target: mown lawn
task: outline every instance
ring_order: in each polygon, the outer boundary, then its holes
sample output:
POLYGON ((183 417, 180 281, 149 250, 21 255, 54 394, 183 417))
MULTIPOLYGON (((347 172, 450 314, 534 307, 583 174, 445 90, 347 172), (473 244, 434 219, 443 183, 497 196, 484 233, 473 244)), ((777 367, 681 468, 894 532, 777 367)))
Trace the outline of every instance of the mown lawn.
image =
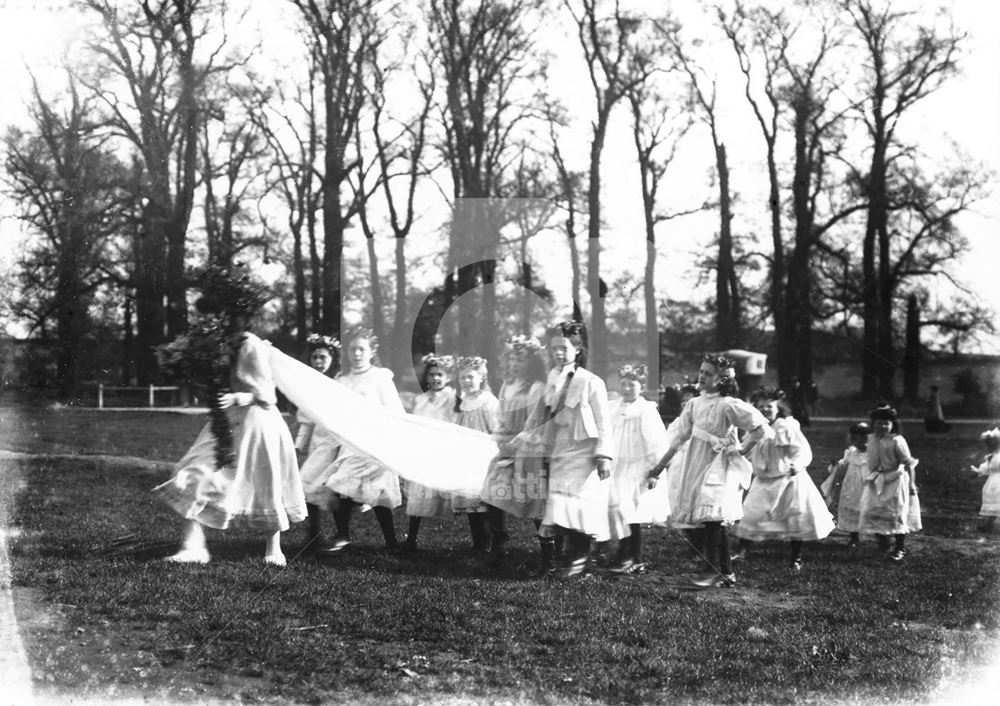
MULTIPOLYGON (((15 604, 38 690, 54 698, 124 696, 176 701, 236 700, 271 703, 380 702, 675 703, 926 703, 984 678, 982 667, 995 662, 1000 613, 1000 542, 975 532, 980 481, 961 472, 978 454, 978 429, 960 426, 949 437, 909 438, 920 461, 920 481, 927 531, 911 540, 911 552, 903 566, 887 564, 869 543, 849 554, 840 536, 806 547, 806 567, 798 576, 787 572, 783 544, 764 544, 739 570, 740 588, 694 592, 683 590, 680 575, 693 570, 690 553, 677 534, 651 530, 646 552, 655 569, 646 577, 616 580, 594 577, 563 583, 533 579, 531 525, 513 522, 516 539, 508 569, 486 572, 466 551, 466 522, 426 522, 421 538, 425 549, 413 557, 384 556, 373 516, 359 516, 352 552, 325 562, 296 557, 284 570, 263 565, 261 539, 241 533, 209 533, 213 562, 205 566, 175 566, 157 560, 173 550, 182 522, 153 501, 147 491, 171 473, 167 464, 142 461, 178 458, 202 421, 181 415, 36 410, 22 415, 15 435, 5 409, 0 447, 44 455, 0 458, 19 534, 12 544, 15 604)), ((818 463, 842 453, 842 425, 816 424, 809 432, 818 463)), ((299 526, 283 537, 290 559, 305 536, 299 526)), ((397 512, 398 533, 403 534, 405 517, 397 512)))

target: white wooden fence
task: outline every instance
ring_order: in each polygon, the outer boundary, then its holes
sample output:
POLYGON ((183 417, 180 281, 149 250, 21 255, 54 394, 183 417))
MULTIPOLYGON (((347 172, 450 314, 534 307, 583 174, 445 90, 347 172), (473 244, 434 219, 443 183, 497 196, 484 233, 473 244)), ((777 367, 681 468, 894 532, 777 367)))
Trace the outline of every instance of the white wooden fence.
POLYGON ((105 391, 148 391, 148 407, 155 407, 155 393, 158 391, 178 391, 182 388, 175 386, 158 386, 150 385, 145 387, 139 386, 106 386, 102 384, 98 386, 98 408, 104 408, 104 395, 105 391))

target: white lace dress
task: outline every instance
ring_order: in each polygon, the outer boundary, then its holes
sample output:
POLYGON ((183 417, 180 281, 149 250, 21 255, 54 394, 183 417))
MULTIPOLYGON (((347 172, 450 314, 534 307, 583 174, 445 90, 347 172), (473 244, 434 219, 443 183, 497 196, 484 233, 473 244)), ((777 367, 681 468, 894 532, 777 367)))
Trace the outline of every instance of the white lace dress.
POLYGON ((614 448, 614 457, 609 500, 609 520, 612 539, 621 539, 630 535, 629 524, 664 524, 670 513, 667 481, 662 477, 652 490, 648 489, 647 474, 668 449, 668 437, 655 403, 642 398, 628 404, 619 398, 609 404, 614 448))
MULTIPOLYGON (((452 517, 450 495, 446 493, 439 492, 419 483, 408 481, 405 484, 407 499, 405 504, 408 517, 447 518, 452 517)), ((428 390, 415 397, 413 415, 450 422, 455 420, 454 406, 456 391, 451 387, 446 387, 441 391, 428 390)))
POLYGON ((865 533, 888 534, 905 534, 922 529, 919 499, 916 493, 910 493, 911 477, 919 461, 911 456, 907 441, 897 433, 883 437, 870 435, 868 441, 867 456, 868 472, 862 494, 860 518, 860 531, 865 533))
POLYGON ((583 533, 598 541, 610 540, 608 512, 610 479, 600 479, 596 470, 596 458, 602 456, 613 460, 613 446, 606 386, 602 380, 586 369, 569 367, 550 370, 543 396, 544 404, 539 406, 526 423, 526 429, 514 442, 521 444, 541 444, 549 450, 548 497, 540 535, 553 536, 559 527, 583 533), (554 414, 546 421, 546 410, 554 410, 554 414), (560 405, 561 391, 565 385, 565 398, 560 405))
POLYGON ((979 514, 983 516, 1000 516, 1000 453, 988 454, 983 464, 976 469, 978 474, 988 476, 982 491, 982 502, 979 514))
MULTIPOLYGON (((489 434, 495 434, 500 431, 499 409, 499 402, 496 396, 489 390, 481 390, 473 394, 468 394, 462 399, 454 421, 460 426, 489 434)), ((471 513, 486 512, 487 508, 478 494, 469 496, 458 494, 452 495, 452 509, 454 513, 471 513)))
MULTIPOLYGON (((331 492, 370 507, 375 506, 393 508, 403 504, 399 477, 376 460, 359 453, 348 445, 342 445, 338 457, 329 465, 323 468, 309 466, 309 475, 303 474, 307 498, 328 498, 331 492)), ((373 366, 362 372, 340 372, 335 379, 349 390, 388 409, 402 413, 403 406, 393 382, 393 373, 387 369, 373 366)))
POLYGON ((500 430, 494 437, 498 444, 499 454, 491 464, 485 480, 481 498, 486 503, 520 518, 540 519, 544 516, 547 493, 543 465, 543 450, 540 445, 521 442, 515 443, 516 436, 524 431, 528 420, 537 409, 542 402, 544 383, 519 380, 504 383, 499 394, 500 414, 500 430))
POLYGON ((743 502, 743 517, 734 530, 735 536, 752 540, 778 539, 799 540, 817 540, 828 536, 834 528, 834 521, 820 492, 806 470, 812 459, 812 451, 796 420, 789 417, 776 419, 772 425, 774 436, 758 443, 750 452, 750 459, 753 466, 753 480, 743 502))
POLYGON ((291 523, 306 519, 306 509, 294 445, 288 426, 276 406, 276 395, 269 362, 269 345, 249 332, 241 344, 231 378, 231 387, 234 392, 251 392, 255 401, 248 406, 230 408, 228 412, 233 430, 235 463, 222 469, 215 467, 215 440, 210 423, 204 427, 192 446, 176 466, 176 476, 154 489, 153 493, 184 517, 216 529, 238 527, 267 532, 287 530, 291 523))
POLYGON ((743 517, 742 490, 749 485, 751 470, 749 462, 741 456, 733 454, 739 446, 737 429, 748 431, 762 427, 764 439, 772 437, 774 433, 767 421, 759 411, 743 400, 714 393, 703 393, 687 402, 677 420, 676 436, 670 445, 677 447, 690 438, 690 445, 682 467, 676 501, 671 514, 671 524, 682 527, 717 521, 730 524, 743 517))

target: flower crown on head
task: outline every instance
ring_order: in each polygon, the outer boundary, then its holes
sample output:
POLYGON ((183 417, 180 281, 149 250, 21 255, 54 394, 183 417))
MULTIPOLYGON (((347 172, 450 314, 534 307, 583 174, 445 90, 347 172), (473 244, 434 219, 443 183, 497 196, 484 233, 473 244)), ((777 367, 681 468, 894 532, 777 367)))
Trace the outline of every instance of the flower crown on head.
POLYGON ((985 441, 991 439, 1000 442, 1000 428, 995 427, 992 429, 981 433, 980 438, 985 441))
POLYGON ((344 338, 345 340, 352 341, 358 339, 363 339, 368 340, 373 351, 377 350, 379 343, 377 336, 375 336, 372 329, 362 326, 358 326, 353 328, 352 328, 344 338))
POLYGON ((898 414, 895 408, 888 404, 881 404, 869 412, 869 416, 871 420, 887 420, 895 422, 898 418, 898 414))
POLYGON ((457 367, 459 370, 472 368, 479 369, 486 369, 487 363, 486 359, 480 356, 466 356, 459 359, 457 363, 457 367))
POLYGON ((441 368, 443 370, 450 370, 454 368, 455 364, 455 360, 453 356, 449 355, 441 355, 433 353, 427 353, 420 359, 425 369, 433 366, 441 368))
POLYGON ((540 341, 536 337, 520 334, 509 336, 506 340, 506 344, 509 349, 516 354, 521 355, 527 355, 541 351, 543 347, 540 341))
POLYGON ((306 340, 307 345, 313 348, 327 348, 331 350, 338 350, 341 348, 341 344, 335 337, 323 335, 317 333, 313 333, 308 336, 306 340))
POLYGON ((620 379, 624 379, 636 381, 644 384, 648 375, 647 366, 643 364, 635 365, 626 364, 619 368, 618 372, 620 379))
POLYGON ((717 354, 709 353, 704 356, 703 361, 713 366, 716 370, 717 375, 724 378, 735 378, 735 364, 733 360, 722 354, 717 354))
POLYGON ((578 336, 583 336, 585 333, 585 326, 582 322, 571 320, 558 323, 555 328, 565 337, 578 336))
POLYGON ((785 393, 778 388, 761 387, 751 394, 751 402, 754 403, 761 401, 782 401, 785 397, 785 393))

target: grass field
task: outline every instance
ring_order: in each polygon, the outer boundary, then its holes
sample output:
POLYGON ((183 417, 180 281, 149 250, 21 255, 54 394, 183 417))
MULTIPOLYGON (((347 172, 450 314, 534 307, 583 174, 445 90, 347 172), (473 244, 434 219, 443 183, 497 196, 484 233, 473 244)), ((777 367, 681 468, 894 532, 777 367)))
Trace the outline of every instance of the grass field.
MULTIPOLYGON (((295 558, 282 570, 261 563, 262 539, 248 534, 209 532, 213 561, 206 566, 172 565, 157 560, 174 550, 182 521, 152 500, 149 489, 169 476, 170 465, 193 439, 203 420, 182 414, 0 409, 0 448, 21 452, 0 457, 3 491, 17 535, 12 544, 15 607, 38 693, 54 700, 131 698, 151 701, 285 703, 483 703, 927 703, 941 701, 988 678, 1000 633, 1000 541, 975 531, 981 481, 962 471, 979 458, 978 428, 958 425, 948 437, 908 436, 917 458, 926 530, 910 539, 911 552, 903 565, 887 564, 868 541, 857 553, 848 553, 840 536, 807 546, 803 573, 789 574, 783 544, 763 544, 739 570, 739 588, 690 592, 678 576, 694 569, 690 553, 677 534, 650 530, 646 553, 654 568, 647 576, 614 580, 593 576, 567 583, 533 579, 531 524, 512 522, 515 539, 508 568, 486 572, 469 553, 466 522, 425 522, 422 552, 410 557, 385 556, 373 516, 358 516, 353 550, 331 561, 295 558)), ((819 466, 843 451, 842 425, 816 424, 808 433, 819 466)), ((305 536, 299 526, 282 537, 290 559, 305 536)), ((398 534, 406 518, 397 510, 398 534)))

